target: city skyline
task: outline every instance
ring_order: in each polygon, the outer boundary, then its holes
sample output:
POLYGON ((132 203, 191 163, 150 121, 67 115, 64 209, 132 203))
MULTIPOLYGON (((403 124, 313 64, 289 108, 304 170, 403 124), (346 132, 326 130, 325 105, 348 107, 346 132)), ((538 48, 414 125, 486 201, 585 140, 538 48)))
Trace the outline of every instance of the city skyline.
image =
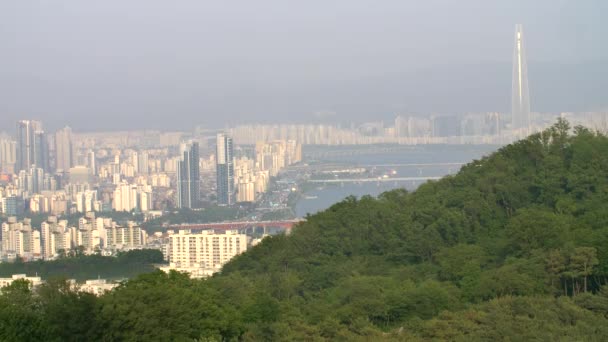
POLYGON ((358 0, 329 5, 314 1, 291 7, 273 0, 256 6, 244 4, 243 11, 232 12, 232 5, 213 5, 187 0, 176 6, 159 3, 149 4, 146 13, 140 11, 136 0, 123 0, 119 9, 109 2, 93 5, 66 0, 59 0, 64 6, 47 6, 40 13, 35 6, 21 2, 0 5, 0 54, 4 56, 0 71, 0 130, 12 131, 14 122, 24 117, 46 122, 48 129, 55 130, 68 123, 74 130, 91 131, 143 128, 156 129, 188 129, 192 124, 219 128, 254 122, 309 123, 365 122, 371 118, 390 120, 396 115, 480 112, 511 112, 512 28, 516 22, 526 26, 526 42, 533 47, 527 56, 535 110, 541 112, 599 111, 608 107, 603 93, 608 81, 608 51, 602 43, 608 27, 600 14, 607 4, 595 1, 580 3, 548 0, 493 3, 471 0, 455 3, 440 0, 418 3, 388 1, 370 8, 367 2, 358 0), (164 19, 160 26, 152 13, 164 19), (340 18, 341 25, 333 25, 335 17, 340 18), (131 17, 136 17, 138 25, 132 26, 131 17), (106 22, 115 23, 110 31, 106 22))

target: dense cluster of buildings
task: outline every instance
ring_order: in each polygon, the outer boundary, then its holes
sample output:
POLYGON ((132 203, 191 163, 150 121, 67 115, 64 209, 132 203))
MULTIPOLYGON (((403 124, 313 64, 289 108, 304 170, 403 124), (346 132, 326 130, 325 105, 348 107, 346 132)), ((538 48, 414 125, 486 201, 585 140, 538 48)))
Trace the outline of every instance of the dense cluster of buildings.
MULTIPOLYGON (((231 136, 225 133, 213 134, 160 133, 96 134, 77 135, 68 127, 57 130, 54 134, 46 134, 41 122, 28 120, 18 121, 16 139, 6 135, 0 135, 0 215, 2 219, 0 241, 0 261, 25 260, 51 260, 61 256, 98 253, 113 256, 117 251, 141 248, 156 248, 162 250, 169 265, 166 269, 185 271, 196 277, 203 277, 218 272, 227 261, 246 250, 250 242, 248 237, 235 231, 170 232, 149 238, 137 223, 129 221, 118 223, 102 214, 109 211, 143 213, 146 219, 162 214, 164 208, 200 208, 209 203, 228 206, 244 202, 255 202, 268 188, 270 180, 287 166, 302 161, 302 145, 294 140, 276 139, 269 141, 258 141, 245 152, 234 144, 231 136), (31 218, 33 214, 48 215, 43 222, 34 224, 31 218)), ((82 285, 91 292, 97 294, 114 286, 99 280, 91 280, 82 285)))
POLYGON ((555 123, 556 118, 561 117, 566 119, 574 125, 582 125, 588 128, 605 132, 608 131, 608 112, 530 113, 530 121, 526 121, 526 128, 513 129, 511 114, 491 112, 487 113, 479 113, 435 115, 398 115, 393 122, 380 121, 364 123, 359 125, 351 124, 347 126, 328 124, 263 124, 241 125, 227 130, 238 144, 254 144, 258 141, 287 140, 294 140, 306 145, 354 145, 377 144, 405 144, 409 145, 428 144, 507 144, 528 134, 542 130, 555 123))
MULTIPOLYGON (((276 176, 280 170, 302 160, 302 146, 294 140, 277 140, 266 142, 260 141, 256 142, 253 155, 236 157, 233 139, 225 133, 218 133, 215 140, 215 152, 212 156, 215 162, 215 190, 217 204, 223 206, 229 206, 236 203, 249 202, 255 202, 260 195, 267 191, 270 178, 276 176)), ((191 141, 181 144, 180 151, 181 158, 178 162, 177 183, 177 208, 200 208, 201 202, 201 172, 205 167, 206 163, 204 161, 198 164, 192 161, 200 159, 199 153, 200 147, 198 142, 191 141)))
POLYGON ((257 142, 255 150, 249 154, 237 153, 231 136, 223 133, 211 137, 200 132, 194 134, 153 132, 99 135, 95 133, 83 135, 74 134, 69 127, 59 129, 53 134, 46 133, 41 122, 30 120, 18 121, 15 139, 7 135, 0 135, 0 214, 7 216, 19 216, 25 213, 38 213, 59 215, 94 212, 120 211, 145 213, 153 216, 166 209, 175 208, 202 208, 206 202, 228 206, 241 202, 254 202, 267 188, 270 177, 276 175, 281 168, 301 160, 301 145, 292 140, 281 140, 266 142, 257 142))
POLYGON ((49 217, 37 227, 33 227, 30 219, 19 220, 15 217, 9 217, 1 226, 1 240, 0 260, 10 261, 18 257, 27 260, 50 260, 62 255, 68 255, 77 252, 88 254, 105 251, 110 252, 121 250, 145 247, 147 240, 147 233, 133 222, 127 222, 122 226, 108 218, 95 217, 94 212, 89 212, 79 219, 77 225, 70 225, 67 220, 61 220, 54 216, 49 217))
POLYGON ((148 212, 156 206, 152 195, 154 188, 171 188, 171 181, 168 172, 175 167, 163 164, 167 150, 138 150, 100 146, 88 148, 79 147, 69 127, 58 130, 55 134, 47 135, 43 129, 41 121, 23 120, 17 123, 16 141, 5 135, 0 137, 0 211, 6 216, 18 216, 26 212, 58 215, 80 213, 91 211, 129 211, 148 212), (149 155, 158 158, 150 160, 149 155))
MULTIPOLYGON (((247 125, 231 128, 220 134, 197 130, 193 133, 177 132, 135 132, 75 134, 68 126, 48 135, 41 122, 30 120, 18 121, 15 136, 0 135, 0 214, 7 216, 20 216, 26 213, 57 215, 97 212, 120 211, 145 213, 151 217, 161 215, 163 210, 174 208, 200 208, 210 203, 228 206, 244 202, 255 202, 267 191, 270 180, 287 166, 302 161, 302 144, 360 144, 383 143, 418 144, 507 143, 525 134, 541 130, 555 122, 555 114, 530 113, 526 87, 527 76, 518 72, 513 79, 524 88, 515 92, 512 114, 490 113, 421 117, 413 115, 398 115, 392 123, 373 122, 345 127, 335 125, 247 125), (240 146, 250 146, 246 154, 240 146)), ((604 132, 608 130, 608 113, 602 112, 558 113, 574 125, 581 125, 604 132)))
MULTIPOLYGON (((50 216, 37 227, 33 226, 31 219, 19 219, 11 217, 1 224, 0 247, 0 262, 10 262, 19 258, 25 261, 47 260, 76 255, 98 253, 104 255, 116 255, 118 251, 148 248, 161 250, 168 265, 161 268, 165 271, 174 270, 188 273, 195 277, 206 277, 220 271, 224 264, 234 257, 246 251, 252 242, 252 238, 235 230, 204 230, 196 232, 187 229, 175 231, 171 230, 150 236, 139 226, 130 220, 121 225, 109 218, 96 217, 94 212, 90 212, 79 218, 77 224, 72 225, 66 220, 61 220, 54 216, 50 216)), ((91 288, 92 293, 99 293, 109 286, 92 280, 83 285, 91 288)))

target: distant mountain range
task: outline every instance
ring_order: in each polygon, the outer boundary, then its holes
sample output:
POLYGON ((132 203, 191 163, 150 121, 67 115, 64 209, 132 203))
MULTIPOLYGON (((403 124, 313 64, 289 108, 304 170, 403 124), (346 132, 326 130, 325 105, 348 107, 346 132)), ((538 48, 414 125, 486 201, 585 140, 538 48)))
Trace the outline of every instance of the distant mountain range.
MULTIPOLYGON (((450 66, 443 66, 406 73, 398 73, 335 83, 322 86, 316 95, 324 102, 318 104, 327 110, 335 112, 334 119, 343 120, 372 120, 379 117, 391 119, 397 114, 459 113, 492 111, 509 112, 511 99, 511 64, 489 64, 450 66)), ((608 61, 575 65, 565 65, 538 63, 529 63, 529 77, 532 111, 549 112, 608 110, 608 61)))
MULTIPOLYGON (((199 124, 210 127, 222 127, 244 123, 337 122, 343 123, 393 119, 396 114, 416 114, 420 115, 494 111, 510 112, 511 74, 511 63, 484 63, 465 65, 447 65, 407 72, 397 72, 374 76, 359 77, 311 76, 305 80, 284 75, 265 78, 259 74, 230 82, 230 74, 222 84, 205 83, 204 77, 198 84, 192 84, 196 75, 179 85, 178 75, 173 79, 129 79, 127 84, 120 84, 119 80, 82 78, 62 81, 57 85, 33 77, 26 79, 16 75, 8 75, 16 85, 0 89, 4 98, 0 103, 0 128, 12 132, 15 120, 27 118, 43 120, 49 129, 70 125, 76 130, 157 129, 188 129, 199 124)), ((528 63, 532 111, 548 112, 608 110, 608 61, 575 64, 528 63)))

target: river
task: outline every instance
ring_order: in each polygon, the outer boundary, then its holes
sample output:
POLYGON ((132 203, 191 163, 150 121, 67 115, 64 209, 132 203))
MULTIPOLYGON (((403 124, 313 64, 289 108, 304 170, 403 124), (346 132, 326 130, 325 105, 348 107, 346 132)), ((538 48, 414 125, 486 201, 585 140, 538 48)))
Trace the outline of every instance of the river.
MULTIPOLYGON (((374 148, 369 146, 359 147, 321 147, 317 146, 305 147, 303 152, 305 161, 313 161, 324 163, 338 163, 345 166, 366 168, 375 176, 381 177, 387 174, 396 177, 432 177, 443 176, 458 172, 461 164, 467 163, 496 151, 500 147, 495 145, 422 145, 418 146, 407 146, 395 148, 374 148)), ((410 191, 415 189, 423 182, 419 181, 390 181, 356 182, 348 182, 329 184, 320 184, 303 194, 295 206, 296 216, 302 217, 325 209, 351 195, 359 197, 366 195, 376 196, 386 191, 398 188, 405 188, 410 191)))

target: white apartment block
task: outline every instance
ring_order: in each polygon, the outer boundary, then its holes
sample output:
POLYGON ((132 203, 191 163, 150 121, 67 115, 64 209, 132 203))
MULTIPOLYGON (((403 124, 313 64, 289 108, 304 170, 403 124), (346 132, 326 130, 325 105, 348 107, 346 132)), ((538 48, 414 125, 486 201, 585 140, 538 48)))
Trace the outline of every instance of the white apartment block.
POLYGON ((119 226, 113 223, 105 228, 105 236, 104 247, 135 247, 145 245, 147 237, 146 232, 132 222, 128 222, 127 227, 119 226))
POLYGON ((113 193, 112 207, 117 211, 129 211, 137 209, 143 212, 146 212, 152 209, 152 187, 147 185, 145 186, 139 186, 135 184, 131 184, 123 182, 118 185, 113 193))
POLYGON ((26 219, 22 222, 18 222, 15 217, 9 217, 8 221, 2 224, 2 253, 6 255, 11 254, 29 259, 38 258, 41 254, 41 250, 40 246, 41 238, 40 232, 32 229, 31 224, 29 219, 26 219))
POLYGON ((127 222, 125 227, 120 225, 108 218, 96 218, 94 212, 88 212, 85 216, 80 218, 77 227, 70 227, 67 220, 59 220, 54 216, 49 216, 40 226, 39 230, 32 227, 30 219, 18 221, 16 217, 9 217, 7 222, 1 223, 0 258, 10 260, 20 257, 27 260, 44 259, 55 259, 62 251, 67 252, 82 245, 85 254, 91 254, 98 249, 109 248, 114 250, 119 249, 139 248, 145 245, 147 241, 147 233, 133 222, 127 222))
POLYGON ((247 247, 247 236, 231 230, 221 233, 217 233, 213 231, 204 231, 197 233, 193 233, 188 230, 181 230, 170 237, 170 264, 172 269, 199 269, 211 270, 215 272, 219 271, 224 264, 234 257, 246 251, 247 247))
POLYGON ((255 183, 252 181, 247 181, 243 182, 239 182, 237 185, 237 202, 254 202, 255 200, 255 183))
POLYGON ((42 257, 45 259, 51 259, 58 255, 61 250, 68 251, 72 248, 72 242, 67 220, 57 221, 56 217, 49 217, 46 221, 41 224, 41 245, 42 257))

